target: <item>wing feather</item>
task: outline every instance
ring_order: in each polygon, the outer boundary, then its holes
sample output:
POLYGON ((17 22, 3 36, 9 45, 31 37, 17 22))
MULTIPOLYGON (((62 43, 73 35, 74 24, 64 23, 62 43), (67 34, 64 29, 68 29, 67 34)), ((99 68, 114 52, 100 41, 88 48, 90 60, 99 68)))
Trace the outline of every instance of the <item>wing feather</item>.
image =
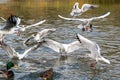
POLYGON ((53 33, 56 29, 54 28, 50 29, 45 29, 37 33, 34 39, 38 41, 40 40, 49 34, 53 33))
POLYGON ((61 48, 64 46, 60 43, 50 39, 45 39, 43 44, 42 45, 49 48, 54 50, 55 51, 59 53, 61 48))
POLYGON ((81 48, 81 43, 79 41, 75 41, 69 44, 67 44, 67 53, 73 52, 74 51, 80 48, 81 48))
POLYGON ((100 19, 104 18, 110 15, 110 12, 108 12, 105 14, 97 17, 87 18, 89 19, 81 18, 82 19, 76 18, 67 18, 60 15, 58 15, 58 17, 65 20, 78 21, 82 22, 86 21, 90 21, 100 19))
POLYGON ((45 20, 41 20, 43 21, 40 21, 34 24, 26 26, 26 28, 28 28, 39 25, 44 23, 45 22, 47 21, 45 20))
POLYGON ((110 12, 107 12, 107 13, 97 17, 93 17, 88 19, 88 21, 90 21, 100 19, 104 18, 110 15, 110 12))
POLYGON ((83 4, 83 6, 81 8, 82 12, 86 12, 88 10, 93 9, 98 7, 98 5, 88 4, 83 4))
POLYGON ((84 19, 72 18, 67 18, 60 15, 57 16, 60 18, 66 20, 75 21, 79 21, 83 22, 84 21, 88 19, 84 19))
POLYGON ((18 56, 19 53, 15 51, 16 50, 12 47, 4 43, 1 44, 2 49, 6 51, 8 56, 11 58, 15 57, 19 57, 18 56))

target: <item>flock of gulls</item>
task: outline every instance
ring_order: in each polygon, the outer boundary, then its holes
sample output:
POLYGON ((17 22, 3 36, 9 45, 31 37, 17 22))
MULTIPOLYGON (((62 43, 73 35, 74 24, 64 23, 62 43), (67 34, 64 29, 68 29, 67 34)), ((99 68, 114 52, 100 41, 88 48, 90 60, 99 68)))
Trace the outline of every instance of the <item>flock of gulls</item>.
MULTIPOLYGON (((20 60, 29 55, 31 51, 33 51, 41 47, 46 47, 51 49, 58 53, 59 53, 63 56, 67 56, 69 52, 70 53, 81 48, 85 48, 89 50, 90 52, 91 53, 86 55, 96 61, 91 65, 95 65, 98 61, 102 61, 106 63, 110 64, 110 61, 102 56, 100 52, 100 48, 98 44, 95 42, 90 40, 78 33, 76 33, 76 36, 77 40, 68 44, 64 44, 51 39, 44 38, 46 37, 46 36, 51 34, 52 33, 56 31, 56 29, 54 28, 48 29, 44 29, 39 32, 35 35, 33 34, 24 41, 23 44, 27 46, 28 42, 29 44, 30 39, 34 39, 34 41, 38 44, 33 45, 33 46, 26 50, 25 50, 23 54, 21 54, 18 52, 11 46, 5 43, 4 39, 5 35, 15 34, 20 35, 20 33, 25 31, 26 29, 31 28, 34 26, 40 25, 44 23, 47 20, 43 20, 31 25, 26 26, 22 25, 20 25, 21 21, 21 19, 20 18, 16 16, 11 14, 8 19, 4 19, 2 16, 1 19, 6 23, 2 26, 0 26, 0 44, 2 49, 6 51, 6 52, 10 59, 11 58, 17 57, 20 60)), ((84 4, 81 8, 80 10, 79 5, 79 4, 77 1, 74 5, 72 10, 70 14, 73 17, 71 18, 64 17, 60 15, 57 16, 60 18, 66 20, 74 21, 78 21, 82 23, 77 27, 83 30, 81 31, 92 31, 93 29, 91 22, 95 20, 104 18, 110 15, 110 12, 107 12, 106 14, 96 17, 88 18, 76 18, 81 15, 88 10, 90 10, 98 7, 98 5, 86 4, 84 4)), ((1 74, 1 70, 0 72, 1 74)))

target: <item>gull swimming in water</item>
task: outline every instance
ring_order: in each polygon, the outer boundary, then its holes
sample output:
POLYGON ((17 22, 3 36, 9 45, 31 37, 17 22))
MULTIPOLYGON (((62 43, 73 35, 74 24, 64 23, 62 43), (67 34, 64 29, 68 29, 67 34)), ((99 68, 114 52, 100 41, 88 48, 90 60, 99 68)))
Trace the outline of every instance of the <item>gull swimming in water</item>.
POLYGON ((19 60, 24 58, 25 57, 32 51, 36 50, 37 46, 37 45, 34 46, 26 50, 25 50, 23 54, 21 54, 18 52, 16 52, 14 48, 9 45, 8 45, 5 43, 0 43, 2 49, 6 51, 9 58, 18 58, 19 60))
MULTIPOLYGON (((66 57, 67 53, 68 53, 72 52, 80 48, 81 44, 79 41, 75 41, 68 44, 59 43, 59 42, 49 39, 43 39, 42 41, 38 43, 38 47, 45 46, 43 47, 47 47, 57 52, 58 53, 62 54, 60 55, 65 55, 66 57)), ((36 47, 36 49, 37 49, 37 48, 36 47)))
POLYGON ((81 15, 82 13, 87 11, 88 10, 93 9, 98 7, 98 5, 88 4, 83 4, 80 10, 79 5, 79 4, 80 3, 76 2, 73 7, 72 11, 71 11, 70 15, 75 17, 81 15))
POLYGON ((24 41, 24 44, 28 44, 27 43, 30 39, 35 38, 33 39, 37 42, 40 42, 44 37, 54 32, 55 31, 57 30, 54 28, 50 28, 52 29, 44 29, 36 34, 37 35, 31 35, 29 38, 24 41))
POLYGON ((97 62, 100 61, 104 61, 106 63, 110 64, 110 61, 109 60, 104 58, 100 53, 100 48, 98 44, 86 38, 79 34, 77 34, 77 37, 78 41, 82 44, 80 45, 87 49, 92 53, 87 55, 89 56, 87 57, 89 57, 93 59, 97 62))
POLYGON ((2 42, 4 38, 5 33, 6 34, 11 34, 19 32, 17 30, 17 28, 20 23, 21 19, 18 17, 14 15, 11 15, 6 21, 5 25, 4 26, 0 26, 0 36, 1 34, 0 38, 2 42))

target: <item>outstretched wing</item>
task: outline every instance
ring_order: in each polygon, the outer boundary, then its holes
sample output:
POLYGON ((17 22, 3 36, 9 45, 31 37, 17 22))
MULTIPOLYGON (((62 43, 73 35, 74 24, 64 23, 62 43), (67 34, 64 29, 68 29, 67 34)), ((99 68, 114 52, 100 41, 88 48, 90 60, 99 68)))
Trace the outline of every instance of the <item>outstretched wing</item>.
POLYGON ((110 15, 110 12, 107 12, 107 13, 97 17, 93 17, 88 19, 88 21, 90 21, 100 19, 104 18, 110 15))
POLYGON ((26 50, 25 51, 23 54, 19 54, 19 59, 21 59, 27 56, 29 56, 27 55, 31 53, 30 52, 35 50, 39 47, 38 44, 26 50))
POLYGON ((24 39, 23 45, 26 45, 29 41, 31 39, 35 36, 33 35, 32 35, 29 37, 25 40, 24 39))
POLYGON ((72 18, 67 18, 60 15, 57 16, 60 18, 66 20, 75 21, 79 21, 83 22, 84 21, 88 19, 84 19, 72 18))
POLYGON ((28 28, 39 25, 44 23, 45 22, 47 21, 45 20, 41 20, 43 21, 40 21, 34 24, 26 26, 26 28, 28 28))
POLYGON ((5 25, 3 29, 4 30, 9 30, 19 25, 21 21, 21 19, 20 18, 15 16, 16 15, 11 15, 7 20, 5 25))
MULTIPOLYGON (((44 23, 46 20, 41 20, 43 21, 40 21, 34 24, 26 26, 27 27, 19 27, 20 29, 18 30, 23 31, 24 31, 28 28, 32 28, 31 27, 39 25, 44 23)), ((23 26, 24 26, 24 25, 23 24, 23 26)))
POLYGON ((63 49, 63 45, 60 43, 50 39, 45 39, 42 44, 42 46, 47 47, 59 53, 61 48, 62 49, 63 49))
POLYGON ((5 18, 1 17, 0 17, 5 23, 7 20, 5 18))
POLYGON ((72 52, 80 48, 81 48, 81 43, 79 41, 75 41, 69 44, 67 44, 67 51, 66 49, 67 53, 68 53, 72 52))
POLYGON ((43 38, 49 34, 53 33, 53 32, 57 30, 54 28, 50 29, 44 29, 36 34, 35 38, 33 38, 37 41, 39 41, 43 38))
POLYGON ((7 52, 7 54, 10 58, 17 57, 18 57, 19 53, 15 51, 15 49, 9 45, 5 44, 6 43, 1 43, 1 48, 7 52))
POLYGON ((83 6, 81 8, 82 12, 86 12, 88 10, 93 9, 98 7, 98 5, 88 4, 83 4, 83 6))
POLYGON ((91 53, 89 56, 90 57, 93 59, 97 60, 96 61, 100 60, 105 62, 109 64, 110 64, 110 62, 107 58, 106 60, 103 56, 102 57, 100 53, 100 49, 99 45, 92 41, 91 41, 84 37, 79 34, 77 34, 77 37, 79 41, 80 41, 83 46, 84 47, 88 49, 91 53))
POLYGON ((57 29, 54 28, 50 29, 45 29, 37 33, 36 36, 32 35, 27 39, 25 40, 23 44, 27 44, 28 41, 34 37, 34 38, 37 42, 41 41, 44 37, 50 34, 56 30, 57 29))
POLYGON ((28 53, 30 53, 32 51, 36 50, 38 47, 38 45, 36 45, 26 50, 25 51, 23 54, 18 54, 20 53, 16 52, 14 48, 4 43, 1 43, 2 50, 3 48, 7 53, 7 54, 10 58, 17 57, 15 58, 21 59, 28 55, 28 53))
POLYGON ((59 17, 66 20, 77 21, 83 22, 86 21, 90 21, 100 19, 104 18, 110 15, 110 12, 107 12, 107 13, 98 17, 94 17, 86 19, 85 18, 81 19, 75 18, 67 18, 60 15, 57 16, 59 17))
POLYGON ((77 38, 83 47, 89 50, 90 51, 94 50, 93 49, 94 43, 90 40, 86 38, 79 34, 75 35, 77 36, 77 38))

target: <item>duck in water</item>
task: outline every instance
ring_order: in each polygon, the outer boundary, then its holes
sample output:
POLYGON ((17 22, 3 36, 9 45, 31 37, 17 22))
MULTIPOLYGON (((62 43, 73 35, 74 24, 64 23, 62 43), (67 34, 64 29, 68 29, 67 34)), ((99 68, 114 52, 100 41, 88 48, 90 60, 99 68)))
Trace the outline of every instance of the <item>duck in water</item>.
POLYGON ((10 63, 9 61, 6 65, 6 70, 0 70, 0 78, 13 78, 14 77, 14 73, 11 69, 11 68, 16 66, 15 65, 14 63, 10 61, 10 63))

